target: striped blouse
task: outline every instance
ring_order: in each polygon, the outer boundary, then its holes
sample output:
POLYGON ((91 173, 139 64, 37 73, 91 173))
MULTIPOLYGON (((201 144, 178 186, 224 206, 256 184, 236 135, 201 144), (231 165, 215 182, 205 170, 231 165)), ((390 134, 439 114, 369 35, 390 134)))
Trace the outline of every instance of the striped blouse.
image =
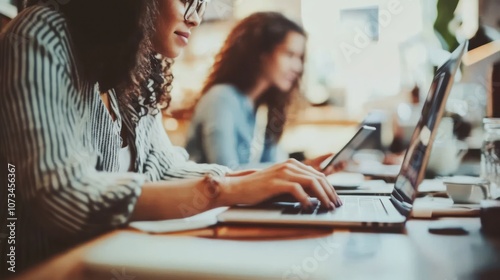
POLYGON ((2 182, 0 186, 0 217, 2 225, 0 234, 2 266, 11 267, 4 259, 14 245, 16 272, 22 269, 98 234, 127 224, 144 182, 199 177, 207 173, 222 175, 229 171, 226 167, 190 162, 186 151, 171 144, 161 123, 161 114, 143 116, 137 123, 132 122, 126 113, 131 107, 121 106, 114 91, 110 91, 110 104, 118 120, 113 121, 107 109, 101 100, 98 86, 84 81, 79 75, 66 22, 62 14, 48 8, 35 6, 24 10, 8 27, 0 37, 0 155, 2 182), (122 123, 126 125, 134 152, 133 172, 119 173, 119 152, 122 145, 120 134, 122 123), (15 244, 9 244, 7 236, 12 235, 4 222, 15 224, 15 244), (16 206, 8 210, 7 196, 12 193, 9 197, 16 206), (7 179, 15 178, 15 184, 8 188, 7 179))

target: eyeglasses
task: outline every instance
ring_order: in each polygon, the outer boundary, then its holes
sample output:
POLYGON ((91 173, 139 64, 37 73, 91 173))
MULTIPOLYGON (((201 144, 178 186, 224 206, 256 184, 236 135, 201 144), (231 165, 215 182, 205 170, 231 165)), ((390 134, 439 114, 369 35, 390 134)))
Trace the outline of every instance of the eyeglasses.
POLYGON ((187 20, 196 12, 199 18, 200 17, 201 18, 205 12, 207 4, 209 0, 183 0, 184 4, 185 4, 186 10, 184 17, 185 20, 187 20))

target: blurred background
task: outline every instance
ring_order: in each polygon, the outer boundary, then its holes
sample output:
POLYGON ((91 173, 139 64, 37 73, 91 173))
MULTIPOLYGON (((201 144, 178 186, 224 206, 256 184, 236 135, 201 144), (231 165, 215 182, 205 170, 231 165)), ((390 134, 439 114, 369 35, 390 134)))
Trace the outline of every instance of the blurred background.
MULTIPOLYGON (((353 134, 362 121, 379 127, 379 134, 369 147, 400 154, 403 150, 420 115, 420 105, 425 98, 432 80, 434 72, 448 57, 460 40, 469 39, 470 45, 448 103, 448 114, 455 122, 455 135, 468 143, 470 149, 479 149, 482 141, 482 119, 486 114, 487 93, 491 90, 491 65, 500 58, 500 0, 219 0, 211 0, 201 26, 193 31, 188 49, 175 61, 173 99, 170 109, 164 116, 164 124, 174 144, 184 146, 193 109, 200 96, 200 91, 216 55, 230 30, 237 21, 256 11, 278 11, 301 23, 308 33, 305 73, 301 86, 301 96, 295 103, 280 145, 289 153, 301 152, 310 157, 339 150, 353 134)), ((16 1, 0 0, 0 24, 4 25, 15 13, 16 1)), ((241 74, 245 75, 245 69, 241 69, 241 74)))

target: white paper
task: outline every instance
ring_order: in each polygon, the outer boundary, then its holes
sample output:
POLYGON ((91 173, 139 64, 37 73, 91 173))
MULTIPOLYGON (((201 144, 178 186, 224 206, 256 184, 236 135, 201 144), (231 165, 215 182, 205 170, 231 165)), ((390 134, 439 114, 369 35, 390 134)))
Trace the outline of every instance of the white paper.
POLYGON ((190 230, 205 228, 217 224, 217 215, 228 209, 228 207, 220 207, 199 214, 188 218, 156 221, 142 221, 134 222, 130 223, 130 226, 139 230, 151 233, 162 233, 183 231, 190 230))
POLYGON ((423 193, 442 192, 446 192, 446 187, 444 184, 442 179, 424 179, 420 185, 419 184, 418 191, 419 193, 423 193))

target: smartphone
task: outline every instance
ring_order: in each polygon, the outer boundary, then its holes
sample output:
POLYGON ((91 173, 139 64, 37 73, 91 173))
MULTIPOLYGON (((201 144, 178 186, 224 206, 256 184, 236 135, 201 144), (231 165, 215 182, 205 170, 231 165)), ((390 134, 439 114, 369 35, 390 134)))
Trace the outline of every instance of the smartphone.
POLYGON ((332 157, 324 161, 320 166, 324 170, 330 166, 338 164, 341 162, 351 159, 356 150, 358 150, 362 143, 369 137, 372 132, 376 131, 376 128, 374 127, 363 125, 359 129, 356 133, 344 147, 336 154, 332 157))

